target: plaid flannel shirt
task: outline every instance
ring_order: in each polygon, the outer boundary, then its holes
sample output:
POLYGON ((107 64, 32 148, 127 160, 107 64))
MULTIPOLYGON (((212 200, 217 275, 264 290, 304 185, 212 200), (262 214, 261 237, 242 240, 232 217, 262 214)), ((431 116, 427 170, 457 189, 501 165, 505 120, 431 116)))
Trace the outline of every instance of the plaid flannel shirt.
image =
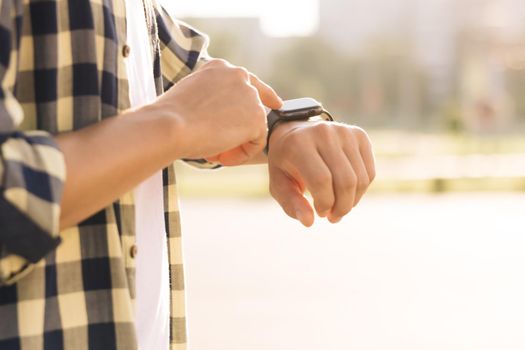
MULTIPOLYGON (((76 227, 59 232, 60 203, 63 184, 66 179, 64 157, 53 140, 53 134, 76 130, 123 112, 130 106, 126 73, 126 58, 130 49, 126 43, 125 0, 0 0, 0 346, 2 350, 30 350, 137 349, 134 325, 134 256, 136 252, 133 195, 129 193, 76 227)), ((192 71, 205 57, 207 38, 184 24, 172 20, 154 0, 144 0, 145 13, 150 33, 157 93, 160 94, 192 71)), ((172 350, 186 348, 184 292, 179 215, 176 196, 174 168, 163 169, 165 219, 169 248, 171 302, 170 313, 170 342, 172 350)))

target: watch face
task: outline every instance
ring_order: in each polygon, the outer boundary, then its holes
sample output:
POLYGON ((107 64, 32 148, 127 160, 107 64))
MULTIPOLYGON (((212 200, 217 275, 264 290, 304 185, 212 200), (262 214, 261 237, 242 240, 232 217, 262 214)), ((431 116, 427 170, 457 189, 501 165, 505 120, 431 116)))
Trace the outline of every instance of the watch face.
POLYGON ((308 109, 312 109, 316 108, 321 107, 321 104, 314 99, 312 98, 299 98, 301 99, 296 99, 288 100, 284 101, 283 104, 282 108, 280 110, 283 112, 289 112, 308 109))
POLYGON ((301 99, 288 100, 283 102, 283 107, 278 111, 280 116, 283 118, 292 119, 305 119, 309 117, 318 115, 322 113, 323 109, 321 104, 315 100, 311 98, 299 98, 301 99))

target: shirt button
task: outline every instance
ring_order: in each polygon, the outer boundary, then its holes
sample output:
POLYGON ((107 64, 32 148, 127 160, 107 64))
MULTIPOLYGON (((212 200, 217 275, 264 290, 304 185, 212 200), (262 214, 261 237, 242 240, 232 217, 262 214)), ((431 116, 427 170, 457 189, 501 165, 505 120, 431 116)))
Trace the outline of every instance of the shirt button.
POLYGON ((126 45, 124 45, 122 49, 122 53, 123 57, 129 57, 131 49, 130 46, 126 45))
POLYGON ((130 249, 130 252, 129 253, 131 258, 135 258, 137 256, 138 252, 138 250, 137 245, 132 245, 130 249))

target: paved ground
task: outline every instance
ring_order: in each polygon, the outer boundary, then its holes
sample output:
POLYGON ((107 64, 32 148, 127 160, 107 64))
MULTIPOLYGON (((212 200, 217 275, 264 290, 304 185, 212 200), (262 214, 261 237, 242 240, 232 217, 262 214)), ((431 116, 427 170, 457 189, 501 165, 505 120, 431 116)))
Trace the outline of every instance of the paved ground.
POLYGON ((313 229, 304 229, 280 213, 280 209, 272 201, 198 200, 183 200, 182 205, 185 236, 190 323, 191 350, 459 350, 525 349, 525 195, 464 195, 371 197, 340 225, 332 226, 320 221, 313 229))

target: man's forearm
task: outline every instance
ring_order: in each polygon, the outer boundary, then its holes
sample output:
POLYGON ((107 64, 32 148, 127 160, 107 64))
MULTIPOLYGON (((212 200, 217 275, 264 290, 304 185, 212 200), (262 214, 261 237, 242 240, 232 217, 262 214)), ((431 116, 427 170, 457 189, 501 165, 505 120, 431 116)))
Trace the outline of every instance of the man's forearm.
POLYGON ((66 159, 67 174, 61 208, 61 229, 74 225, 100 210, 153 174, 167 165, 177 158, 175 142, 177 133, 177 126, 173 119, 157 116, 149 106, 145 108, 107 119, 100 123, 79 131, 59 135, 55 138, 66 159))
POLYGON ((212 60, 196 72, 184 78, 160 97, 150 106, 119 116, 107 119, 100 123, 82 130, 57 136, 57 141, 66 159, 67 175, 61 207, 61 229, 78 223, 109 204, 144 180, 176 159, 182 158, 197 159, 209 157, 230 150, 229 155, 235 158, 251 157, 262 149, 266 138, 264 109, 261 103, 261 99, 271 108, 277 108, 283 103, 272 89, 244 69, 233 66, 222 60, 212 60))

